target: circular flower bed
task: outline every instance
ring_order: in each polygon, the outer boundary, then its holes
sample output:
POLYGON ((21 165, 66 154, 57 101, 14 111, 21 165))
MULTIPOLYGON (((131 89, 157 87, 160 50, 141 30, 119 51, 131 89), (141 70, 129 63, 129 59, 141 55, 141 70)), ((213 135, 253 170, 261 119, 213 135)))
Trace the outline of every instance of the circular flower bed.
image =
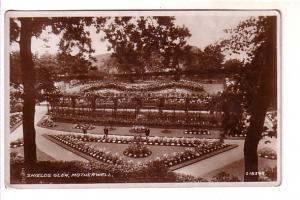
POLYGON ((72 127, 75 129, 83 129, 85 127, 88 129, 86 130, 91 130, 95 129, 95 126, 90 124, 77 124, 72 127))
POLYGON ((129 131, 129 132, 134 133, 145 133, 146 129, 144 126, 133 126, 129 131))
POLYGON ((141 158, 150 156, 152 153, 147 146, 142 143, 133 143, 131 144, 127 147, 123 153, 126 156, 134 158, 141 158))
POLYGON ((149 149, 146 145, 146 141, 144 144, 144 142, 141 135, 137 135, 136 137, 135 135, 132 141, 129 145, 125 150, 123 153, 126 156, 134 158, 141 158, 145 157, 150 156, 152 152, 149 149))
POLYGON ((211 133, 207 130, 185 130, 184 132, 185 134, 200 135, 211 135, 211 133))
POLYGON ((168 129, 165 129, 160 132, 162 133, 171 133, 172 131, 168 129))
POLYGON ((109 127, 108 129, 109 131, 116 130, 116 128, 114 127, 109 127))
POLYGON ((264 158, 269 159, 273 159, 273 160, 277 159, 277 155, 276 151, 272 150, 274 149, 268 148, 264 148, 258 151, 258 156, 264 158))
POLYGON ((10 148, 15 148, 19 147, 24 146, 24 144, 23 139, 19 139, 10 143, 10 148))
POLYGON ((49 118, 45 118, 41 123, 41 126, 46 127, 50 127, 48 128, 55 127, 56 126, 53 120, 49 118))

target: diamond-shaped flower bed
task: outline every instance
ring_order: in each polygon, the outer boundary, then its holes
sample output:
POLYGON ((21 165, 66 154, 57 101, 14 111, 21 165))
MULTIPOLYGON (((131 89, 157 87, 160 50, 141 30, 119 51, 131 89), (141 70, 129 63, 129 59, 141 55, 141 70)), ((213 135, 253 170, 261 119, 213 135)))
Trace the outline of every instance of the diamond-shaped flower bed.
POLYGON ((232 145, 222 144, 216 140, 205 140, 199 141, 190 148, 186 148, 185 146, 181 146, 182 142, 177 142, 175 146, 157 145, 151 145, 146 147, 150 149, 143 151, 128 151, 129 146, 139 145, 128 138, 120 137, 116 137, 114 138, 110 137, 104 140, 104 142, 95 137, 89 139, 86 134, 84 137, 78 137, 78 135, 68 134, 63 135, 46 135, 47 138, 67 149, 91 161, 95 160, 115 165, 126 162, 150 162, 157 159, 164 163, 165 166, 169 167, 184 166, 215 155, 236 147, 232 145), (121 143, 118 142, 112 143, 112 141, 121 141, 121 143), (126 144, 122 142, 126 140, 126 144), (177 144, 181 144, 178 147, 177 144))

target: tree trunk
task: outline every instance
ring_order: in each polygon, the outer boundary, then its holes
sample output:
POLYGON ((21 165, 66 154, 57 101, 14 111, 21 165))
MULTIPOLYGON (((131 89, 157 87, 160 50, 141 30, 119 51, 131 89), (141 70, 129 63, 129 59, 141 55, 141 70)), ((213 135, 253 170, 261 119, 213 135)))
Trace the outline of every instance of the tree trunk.
POLYGON ((274 17, 268 17, 267 21, 269 26, 267 37, 266 45, 263 50, 265 55, 262 67, 261 78, 259 85, 259 89, 256 96, 253 100, 253 109, 251 114, 250 123, 244 145, 244 158, 245 168, 244 181, 251 182, 258 181, 258 160, 257 149, 258 145, 263 129, 266 113, 272 99, 277 96, 277 56, 277 50, 276 46, 277 38, 276 16, 274 17))
POLYGON ((258 160, 257 149, 259 141, 261 138, 261 134, 263 130, 263 127, 268 104, 266 104, 266 101, 264 97, 262 97, 257 99, 257 106, 254 112, 252 113, 250 121, 250 125, 247 131, 247 135, 245 140, 244 147, 245 168, 244 181, 250 182, 254 181, 258 181, 258 160))
POLYGON ((34 125, 35 105, 35 75, 34 66, 32 58, 31 48, 32 28, 32 22, 31 18, 21 18, 20 45, 21 66, 22 72, 22 78, 24 90, 24 94, 23 98, 24 102, 23 111, 23 128, 24 150, 24 155, 25 163, 30 165, 36 163, 37 159, 36 152, 36 147, 35 136, 36 134, 34 125))

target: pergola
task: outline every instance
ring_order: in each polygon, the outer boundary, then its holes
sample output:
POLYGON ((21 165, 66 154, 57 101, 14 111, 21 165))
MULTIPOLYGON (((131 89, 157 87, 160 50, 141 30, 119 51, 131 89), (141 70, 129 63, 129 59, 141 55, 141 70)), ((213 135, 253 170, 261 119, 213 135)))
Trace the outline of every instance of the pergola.
POLYGON ((148 120, 155 119, 156 116, 167 121, 171 121, 183 123, 189 124, 198 119, 199 121, 208 122, 215 122, 217 127, 219 127, 221 122, 222 112, 212 111, 210 103, 197 103, 198 97, 188 96, 179 96, 181 97, 174 96, 164 97, 160 95, 145 96, 137 95, 128 96, 120 95, 110 95, 88 94, 83 95, 77 94, 65 94, 52 96, 48 108, 48 112, 54 116, 60 115, 81 116, 86 116, 93 120, 102 116, 107 116, 111 119, 121 119, 132 120, 136 119, 139 114, 144 114, 148 116, 148 120))

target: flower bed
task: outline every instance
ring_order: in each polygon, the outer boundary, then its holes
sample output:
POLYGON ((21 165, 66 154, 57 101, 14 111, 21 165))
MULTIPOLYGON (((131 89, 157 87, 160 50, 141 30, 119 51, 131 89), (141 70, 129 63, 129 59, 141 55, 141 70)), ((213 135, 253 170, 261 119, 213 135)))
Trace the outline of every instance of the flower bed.
POLYGON ((213 177, 211 181, 214 182, 239 182, 241 181, 238 177, 233 175, 226 172, 219 172, 218 174, 213 177))
POLYGON ((185 130, 184 133, 185 134, 200 135, 211 135, 211 133, 207 130, 185 130))
POLYGON ((228 134, 228 138, 229 137, 235 138, 246 137, 246 134, 242 134, 244 133, 240 134, 228 134))
POLYGON ((172 131, 168 129, 165 129, 160 132, 162 133, 171 133, 172 131))
POLYGON ((216 141, 214 142, 204 142, 198 146, 194 148, 187 148, 182 152, 176 152, 170 155, 166 154, 164 154, 162 158, 156 158, 159 160, 162 162, 163 162, 164 166, 169 167, 191 160, 204 156, 217 150, 219 150, 225 148, 229 146, 228 144, 222 144, 216 141))
POLYGON ((79 151, 94 158, 94 159, 107 163, 111 164, 118 165, 122 164, 123 161, 119 158, 118 154, 112 154, 111 152, 107 151, 104 149, 96 149, 93 147, 84 143, 77 139, 75 139, 71 136, 53 135, 48 135, 51 137, 66 145, 79 151))
POLYGON ((123 153, 125 155, 129 157, 137 158, 141 158, 150 156, 152 153, 146 145, 142 143, 131 143, 125 150, 123 153))
POLYGON ((10 143, 10 148, 15 148, 19 147, 24 146, 24 144, 23 139, 17 139, 17 140, 10 143))
MULTIPOLYGON (((48 135, 56 140, 89 156, 97 160, 115 165, 115 164, 119 165, 125 162, 118 154, 113 154, 102 149, 99 150, 87 144, 85 144, 81 141, 92 142, 104 142, 99 138, 94 137, 93 139, 88 137, 79 137, 72 135, 48 135)), ((156 160, 163 164, 164 167, 169 167, 191 160, 204 156, 215 151, 220 150, 229 146, 228 144, 223 144, 216 140, 199 140, 198 145, 186 149, 182 152, 175 152, 171 155, 165 154, 161 157, 157 157, 156 160)), ((129 147, 124 151, 124 155, 135 158, 140 158, 145 157, 151 155, 151 151, 147 148, 143 142, 139 143, 134 143, 129 139, 123 139, 128 143, 130 143, 129 147), (138 148, 137 147, 138 145, 142 145, 138 148)), ((111 142, 116 143, 122 143, 116 138, 112 138, 111 142)), ((160 145, 158 142, 156 145, 160 145)))
MULTIPOLYGON (((140 122, 143 126, 150 127, 150 126, 154 127, 175 128, 184 128, 196 127, 205 129, 209 129, 220 128, 221 126, 218 120, 206 118, 198 118, 196 117, 192 119, 191 117, 188 123, 185 119, 185 115, 181 115, 177 114, 175 119, 172 118, 171 114, 165 114, 162 116, 157 115, 148 116, 140 122)), ((95 113, 95 115, 91 117, 91 115, 83 113, 73 114, 61 113, 57 111, 53 111, 53 119, 56 121, 63 121, 75 123, 81 122, 82 123, 87 123, 91 122, 95 124, 117 125, 122 126, 127 126, 136 125, 137 121, 133 116, 135 114, 126 114, 122 115, 117 112, 117 118, 114 118, 111 114, 103 113, 95 113)))
POLYGON ((165 82, 153 83, 145 85, 133 85, 121 83, 98 83, 90 84, 81 88, 79 92, 90 92, 99 90, 104 89, 113 89, 124 92, 141 92, 158 91, 166 89, 178 88, 181 89, 186 89, 198 92, 203 92, 204 90, 202 85, 195 82, 185 81, 181 81, 179 82, 165 82))
POLYGON ((23 118, 22 119, 22 114, 20 113, 16 113, 18 114, 11 114, 10 117, 10 129, 12 129, 21 122, 23 118))
POLYGON ((149 149, 146 145, 147 145, 146 141, 145 144, 141 135, 137 135, 133 137, 133 139, 123 153, 125 155, 129 157, 137 158, 141 158, 145 157, 150 156, 152 152, 149 149))
POLYGON ((83 129, 84 127, 88 129, 86 130, 91 130, 95 129, 95 125, 87 124, 77 124, 73 126, 73 129, 83 129))
POLYGON ((205 179, 179 174, 172 172, 168 172, 167 168, 156 162, 152 162, 147 165, 142 165, 137 163, 133 164, 125 163, 121 165, 112 165, 107 163, 72 161, 39 161, 26 170, 26 173, 31 174, 56 174, 75 173, 89 174, 92 172, 97 174, 98 173, 102 174, 102 176, 84 176, 76 177, 62 176, 58 177, 54 176, 50 178, 40 177, 41 176, 26 178, 24 180, 24 169, 25 167, 23 158, 19 158, 15 156, 11 156, 10 168, 11 177, 10 182, 13 184, 55 184, 60 184, 64 183, 68 184, 72 183, 73 184, 111 183, 150 183, 191 182, 195 183, 198 182, 205 182, 205 179))
POLYGON ((277 159, 277 155, 276 151, 273 150, 269 148, 264 148, 258 151, 258 156, 264 158, 269 159, 273 159, 273 160, 277 159))
MULTIPOLYGON (((199 145, 203 142, 203 140, 198 138, 180 138, 172 137, 174 138, 168 137, 162 137, 154 136, 152 137, 148 137, 148 141, 144 138, 142 138, 142 142, 145 144, 149 145, 164 146, 178 146, 191 147, 195 147, 199 145)), ((62 135, 59 137, 70 137, 77 140, 85 142, 97 142, 108 143, 125 144, 134 143, 134 137, 124 137, 118 136, 112 137, 112 136, 105 138, 104 138, 100 136, 84 135, 80 134, 74 134, 69 135, 62 135)))
POLYGON ((57 126, 51 118, 46 118, 41 122, 41 126, 45 127, 50 128, 57 126))
POLYGON ((272 112, 267 112, 267 115, 266 115, 273 124, 275 122, 276 124, 277 120, 277 112, 275 111, 270 111, 272 112))
POLYGON ((277 175, 278 171, 277 170, 277 166, 273 167, 269 167, 265 169, 264 168, 266 178, 269 179, 266 181, 276 181, 277 179, 277 175))
POLYGON ((144 126, 133 126, 129 131, 129 132, 134 133, 145 133, 146 129, 144 126))
POLYGON ((117 129, 114 127, 109 127, 108 130, 111 131, 112 131, 117 129))

